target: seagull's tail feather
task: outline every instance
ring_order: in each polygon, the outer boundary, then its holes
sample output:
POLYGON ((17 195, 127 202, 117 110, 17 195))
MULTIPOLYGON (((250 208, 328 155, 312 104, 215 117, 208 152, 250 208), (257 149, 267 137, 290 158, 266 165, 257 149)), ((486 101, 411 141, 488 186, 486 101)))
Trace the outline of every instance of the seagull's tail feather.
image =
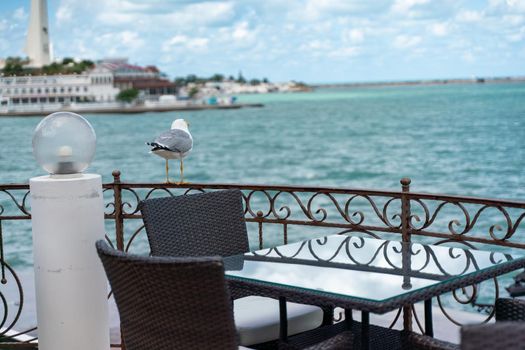
POLYGON ((160 150, 169 150, 169 148, 161 144, 154 142, 146 142, 146 145, 148 145, 152 147, 151 151, 160 150))

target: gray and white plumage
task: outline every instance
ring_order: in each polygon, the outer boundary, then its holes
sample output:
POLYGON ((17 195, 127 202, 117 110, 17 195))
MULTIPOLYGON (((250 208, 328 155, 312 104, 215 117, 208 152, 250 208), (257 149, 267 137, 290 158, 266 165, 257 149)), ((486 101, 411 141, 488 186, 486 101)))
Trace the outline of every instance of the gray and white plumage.
POLYGON ((181 159, 188 155, 191 151, 193 146, 193 139, 191 134, 188 129, 188 123, 183 119, 177 119, 172 123, 171 130, 166 131, 161 133, 154 141, 146 144, 151 146, 151 152, 165 159, 181 159))

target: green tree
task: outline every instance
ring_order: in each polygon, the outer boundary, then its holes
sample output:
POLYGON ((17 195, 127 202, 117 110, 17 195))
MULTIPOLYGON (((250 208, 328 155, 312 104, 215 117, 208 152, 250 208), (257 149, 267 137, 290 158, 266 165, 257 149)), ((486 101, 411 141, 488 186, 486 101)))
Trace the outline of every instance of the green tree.
POLYGON ((186 83, 193 83, 197 82, 198 79, 196 75, 195 74, 191 74, 186 77, 186 83))
POLYGON ((199 88, 195 86, 193 86, 190 90, 188 94, 191 99, 193 99, 199 92, 199 88))
POLYGON ((210 78, 211 81, 218 82, 222 82, 224 79, 224 75, 216 73, 217 74, 215 74, 211 77, 210 78))
POLYGON ((82 60, 82 61, 78 63, 73 63, 75 64, 71 67, 63 67, 66 72, 79 74, 93 68, 94 64, 94 62, 89 60, 82 60))
POLYGON ((269 83, 269 81, 266 77, 262 79, 262 82, 265 83, 269 83))
POLYGON ((67 58, 63 58, 62 63, 62 65, 67 65, 71 63, 75 63, 73 58, 69 57, 65 57, 67 58))
POLYGON ((250 81, 250 85, 259 85, 261 83, 260 80, 256 79, 251 79, 250 81))
POLYGON ((242 74, 242 72, 239 72, 238 77, 236 81, 239 83, 244 84, 246 83, 246 80, 242 74))
POLYGON ((120 91, 116 98, 119 101, 129 103, 133 101, 137 98, 139 94, 139 90, 134 88, 130 89, 128 89, 120 91))
POLYGON ((186 84, 187 83, 185 78, 183 77, 177 77, 174 79, 174 83, 178 86, 180 87, 181 86, 185 86, 186 84))
POLYGON ((5 64, 3 70, 2 70, 5 75, 21 75, 25 72, 24 71, 23 65, 27 63, 27 60, 23 60, 22 58, 18 57, 8 57, 5 62, 5 64))
POLYGON ((54 62, 52 64, 46 65, 42 67, 42 72, 49 75, 53 75, 65 72, 62 65, 58 63, 54 62))
POLYGON ((94 66, 94 62, 91 60, 85 60, 85 59, 81 61, 80 64, 85 66, 88 67, 92 67, 94 66))

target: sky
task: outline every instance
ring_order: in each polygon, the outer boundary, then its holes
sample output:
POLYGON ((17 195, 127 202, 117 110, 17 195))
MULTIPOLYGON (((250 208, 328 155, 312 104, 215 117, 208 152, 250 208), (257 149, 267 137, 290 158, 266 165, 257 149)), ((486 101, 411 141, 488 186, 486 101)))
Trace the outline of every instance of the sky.
MULTIPOLYGON (((70 57, 92 59, 111 57, 128 57, 131 63, 157 66, 170 77, 192 74, 207 76, 218 73, 236 76, 241 71, 246 78, 268 78, 273 81, 297 80, 312 83, 435 79, 525 75, 525 0, 246 0, 193 1, 185 0, 48 0, 49 28, 55 58, 70 57)), ((29 15, 30 0, 0 0, 0 57, 22 56, 29 15)))

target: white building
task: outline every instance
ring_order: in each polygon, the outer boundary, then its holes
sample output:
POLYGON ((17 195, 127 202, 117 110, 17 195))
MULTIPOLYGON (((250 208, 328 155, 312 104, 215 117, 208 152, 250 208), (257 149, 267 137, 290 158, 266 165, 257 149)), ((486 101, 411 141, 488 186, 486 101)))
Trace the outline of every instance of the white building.
POLYGON ((113 74, 107 69, 100 67, 96 67, 88 72, 80 74, 60 75, 22 76, 12 76, 10 77, 0 76, 0 105, 11 107, 39 104, 56 104, 67 105, 76 102, 109 102, 114 101, 119 91, 113 84, 113 74))

